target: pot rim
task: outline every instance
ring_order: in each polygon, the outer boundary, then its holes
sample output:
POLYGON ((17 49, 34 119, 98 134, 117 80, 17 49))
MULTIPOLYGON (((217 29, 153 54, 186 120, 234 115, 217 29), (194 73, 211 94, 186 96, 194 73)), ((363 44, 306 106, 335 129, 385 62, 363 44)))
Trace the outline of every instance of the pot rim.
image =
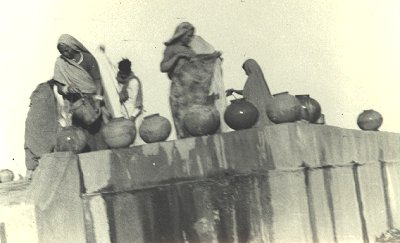
POLYGON ((289 91, 283 91, 285 92, 281 92, 274 94, 272 95, 275 96, 286 94, 289 94, 289 91))
POLYGON ((157 116, 160 116, 159 113, 153 113, 155 114, 151 114, 144 117, 143 119, 146 119, 157 116))

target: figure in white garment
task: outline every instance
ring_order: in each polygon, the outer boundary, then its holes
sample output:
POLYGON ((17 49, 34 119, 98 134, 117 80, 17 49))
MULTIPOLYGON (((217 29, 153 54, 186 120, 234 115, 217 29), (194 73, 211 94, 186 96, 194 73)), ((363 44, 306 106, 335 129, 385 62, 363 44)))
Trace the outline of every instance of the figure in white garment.
MULTIPOLYGON (((106 105, 111 114, 110 115, 115 118, 122 117, 133 120, 135 123, 137 130, 142 122, 143 104, 143 97, 141 81, 133 72, 131 66, 131 61, 128 59, 123 59, 118 63, 118 67, 114 66, 106 54, 104 46, 99 46, 99 50, 96 54, 96 59, 98 60, 104 88, 105 100, 106 105)), ((143 144, 144 142, 137 135, 134 145, 143 144)))

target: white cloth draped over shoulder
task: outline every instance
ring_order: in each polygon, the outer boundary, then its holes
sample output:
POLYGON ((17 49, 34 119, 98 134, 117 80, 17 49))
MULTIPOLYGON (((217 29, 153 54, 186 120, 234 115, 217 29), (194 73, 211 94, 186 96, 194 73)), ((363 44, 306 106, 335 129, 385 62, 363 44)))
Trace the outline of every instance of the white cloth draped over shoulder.
MULTIPOLYGON (((219 99, 215 99, 215 108, 219 111, 220 115, 221 127, 220 127, 222 132, 230 131, 231 130, 227 125, 224 120, 224 113, 227 106, 227 102, 225 96, 225 89, 223 81, 222 63, 222 59, 219 58, 216 60, 213 78, 211 82, 210 94, 214 93, 219 95, 219 99)), ((215 52, 214 47, 203 39, 202 37, 195 35, 191 41, 190 46, 196 54, 209 54, 215 52)))
MULTIPOLYGON (((137 130, 143 121, 143 114, 141 114, 141 110, 137 108, 136 102, 140 87, 139 81, 135 79, 130 80, 127 90, 129 98, 122 104, 120 103, 119 96, 123 85, 119 83, 116 78, 118 71, 117 67, 112 63, 110 59, 105 52, 97 48, 95 52, 95 57, 98 63, 100 71, 103 87, 106 107, 107 107, 113 118, 123 117, 128 118, 132 116, 136 117, 135 123, 137 130)), ((137 145, 144 144, 144 141, 137 135, 135 141, 133 145, 137 145)))
POLYGON ((94 55, 98 63, 102 81, 105 100, 105 103, 107 108, 111 114, 113 118, 123 117, 121 109, 121 104, 120 104, 118 91, 119 87, 118 83, 116 79, 117 68, 113 65, 108 57, 105 52, 97 48, 94 55))

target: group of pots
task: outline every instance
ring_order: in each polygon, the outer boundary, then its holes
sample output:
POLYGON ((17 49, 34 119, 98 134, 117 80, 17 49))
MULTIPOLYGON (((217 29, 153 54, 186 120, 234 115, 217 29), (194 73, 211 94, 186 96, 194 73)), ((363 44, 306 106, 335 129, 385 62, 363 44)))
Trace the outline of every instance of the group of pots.
MULTIPOLYGON (((272 101, 267 105, 266 109, 268 118, 275 124, 294 122, 301 122, 317 124, 325 124, 324 116, 321 112, 321 107, 319 103, 308 95, 292 95, 287 92, 283 92, 273 95, 272 101)), ((185 128, 192 136, 199 136, 215 134, 220 129, 220 118, 219 113, 213 106, 197 105, 193 105, 183 119, 185 128)), ((224 113, 224 120, 229 127, 235 130, 239 130, 253 127, 257 122, 260 114, 257 108, 250 102, 243 98, 232 100, 230 105, 226 109, 224 113)), ((137 133, 134 122, 128 119, 122 118, 115 118, 102 127, 101 132, 107 144, 110 148, 118 148, 127 147, 134 142, 137 133)), ((168 119, 157 114, 153 114, 145 117, 143 122, 138 129, 139 135, 145 143, 151 143, 165 141, 171 133, 171 124, 168 119)), ((84 132, 79 128, 72 126, 61 129, 57 137, 56 151, 71 151, 78 153, 86 146, 86 137, 84 132)), ((382 123, 382 116, 377 112, 373 110, 366 110, 358 116, 357 123, 362 130, 369 130, 376 131, 382 123)))
MULTIPOLYGON (((110 121, 101 128, 101 133, 106 144, 111 148, 120 148, 127 147, 133 143, 137 134, 134 121, 120 117, 119 118, 115 118, 110 121)), ((164 141, 167 139, 171 131, 171 125, 167 118, 163 117, 158 114, 151 114, 153 115, 146 116, 139 128, 139 135, 143 140, 144 142, 149 143, 164 141)), ((74 126, 69 126, 61 129, 61 131, 57 134, 56 147, 56 151, 71 151, 75 153, 81 152, 85 147, 87 142, 87 138, 84 132, 81 128, 74 126)))

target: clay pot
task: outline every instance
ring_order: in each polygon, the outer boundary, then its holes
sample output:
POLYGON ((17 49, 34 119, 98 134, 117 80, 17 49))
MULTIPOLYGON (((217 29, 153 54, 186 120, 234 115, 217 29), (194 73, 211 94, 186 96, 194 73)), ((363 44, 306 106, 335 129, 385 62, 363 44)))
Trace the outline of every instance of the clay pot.
POLYGON ((11 170, 5 169, 1 170, 0 171, 0 182, 2 183, 9 182, 14 180, 14 174, 11 170))
POLYGON ((139 133, 140 137, 147 143, 159 142, 164 141, 167 139, 170 134, 171 130, 171 124, 167 118, 163 117, 158 114, 154 114, 145 117, 141 125, 140 124, 139 133))
POLYGON ((382 125, 383 119, 382 115, 378 112, 371 109, 367 110, 365 110, 360 114, 359 115, 357 121, 357 125, 363 130, 374 131, 378 131, 378 128, 382 125))
POLYGON ((90 102, 88 98, 84 98, 80 99, 75 102, 71 105, 71 111, 73 112, 73 116, 77 119, 82 122, 86 125, 88 126, 92 124, 100 117, 101 113, 102 112, 96 112, 93 106, 90 102))
POLYGON ((308 95, 296 95, 295 97, 299 100, 300 104, 300 119, 302 119, 307 121, 311 123, 315 123, 321 115, 321 107, 319 103, 308 95))
POLYGON ((70 126, 66 127, 63 127, 57 134, 55 151, 70 151, 74 153, 78 153, 82 151, 86 147, 87 143, 87 137, 84 131, 80 128, 74 126, 70 126))
POLYGON ((210 135, 216 133, 220 126, 220 118, 219 113, 214 106, 200 105, 192 105, 188 110, 183 120, 184 125, 189 134, 193 136, 197 136, 210 135))
POLYGON ((133 143, 136 137, 136 132, 135 123, 131 120, 121 117, 115 118, 101 128, 101 132, 103 136, 105 143, 111 148, 120 148, 127 147, 133 143))
POLYGON ((276 124, 290 122, 294 122, 300 119, 300 104, 299 100, 295 96, 291 95, 287 92, 281 92, 283 93, 274 94, 271 102, 267 106, 267 115, 270 120, 276 124))
POLYGON ((230 105, 226 109, 224 113, 224 119, 227 125, 234 130, 238 130, 250 128, 256 124, 259 117, 259 112, 255 106, 251 103, 247 101, 243 98, 239 99, 232 100, 230 105))

